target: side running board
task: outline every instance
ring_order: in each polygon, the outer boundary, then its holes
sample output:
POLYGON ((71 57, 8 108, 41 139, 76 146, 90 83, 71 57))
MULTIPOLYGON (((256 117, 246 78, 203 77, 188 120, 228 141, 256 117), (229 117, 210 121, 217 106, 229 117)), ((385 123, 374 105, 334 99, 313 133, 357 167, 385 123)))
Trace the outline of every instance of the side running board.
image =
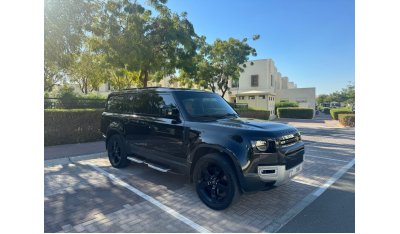
POLYGON ((128 160, 138 163, 143 163, 147 165, 149 167, 158 171, 166 173, 166 172, 170 171, 170 168, 167 168, 163 166, 154 164, 152 163, 147 162, 143 160, 133 157, 127 157, 128 160))

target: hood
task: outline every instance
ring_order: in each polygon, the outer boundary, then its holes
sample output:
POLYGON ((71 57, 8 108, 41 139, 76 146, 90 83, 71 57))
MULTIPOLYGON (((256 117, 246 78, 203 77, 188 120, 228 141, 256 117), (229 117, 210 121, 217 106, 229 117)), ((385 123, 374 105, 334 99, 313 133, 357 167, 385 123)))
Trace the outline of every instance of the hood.
POLYGON ((285 124, 268 121, 256 119, 248 118, 228 118, 226 119, 220 119, 210 123, 212 125, 216 125, 222 127, 229 128, 233 128, 238 130, 243 129, 241 130, 259 131, 264 133, 268 133, 268 135, 273 136, 281 136, 291 134, 298 132, 297 129, 292 126, 285 124))

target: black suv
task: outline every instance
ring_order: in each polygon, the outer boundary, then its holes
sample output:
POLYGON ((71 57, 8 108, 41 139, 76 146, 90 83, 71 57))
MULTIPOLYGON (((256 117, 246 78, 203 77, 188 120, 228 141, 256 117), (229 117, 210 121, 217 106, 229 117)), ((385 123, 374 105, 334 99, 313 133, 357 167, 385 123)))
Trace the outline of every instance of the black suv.
POLYGON ((126 167, 130 161, 147 164, 151 168, 164 172, 172 171, 186 175, 190 181, 195 183, 197 193, 199 197, 208 207, 218 210, 225 209, 243 192, 260 190, 284 183, 301 171, 303 166, 304 144, 297 129, 288 125, 266 121, 246 118, 240 118, 233 108, 218 94, 199 90, 160 88, 144 88, 127 90, 111 93, 108 98, 105 111, 102 115, 101 130, 106 140, 106 145, 109 159, 113 167, 119 168, 126 167))

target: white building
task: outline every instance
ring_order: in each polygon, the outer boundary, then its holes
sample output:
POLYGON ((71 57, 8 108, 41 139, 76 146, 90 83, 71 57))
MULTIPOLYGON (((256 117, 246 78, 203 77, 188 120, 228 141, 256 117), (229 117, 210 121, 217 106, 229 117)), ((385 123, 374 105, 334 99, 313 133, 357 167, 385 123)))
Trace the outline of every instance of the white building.
POLYGON ((288 77, 283 77, 276 67, 272 59, 263 59, 246 62, 246 67, 241 74, 238 82, 229 82, 230 92, 225 95, 225 99, 230 102, 243 103, 247 103, 249 107, 256 109, 267 110, 271 111, 271 117, 274 118, 276 114, 275 111, 275 102, 284 101, 298 102, 300 107, 311 108, 315 109, 315 88, 297 88, 297 85, 293 82, 289 81, 288 77))

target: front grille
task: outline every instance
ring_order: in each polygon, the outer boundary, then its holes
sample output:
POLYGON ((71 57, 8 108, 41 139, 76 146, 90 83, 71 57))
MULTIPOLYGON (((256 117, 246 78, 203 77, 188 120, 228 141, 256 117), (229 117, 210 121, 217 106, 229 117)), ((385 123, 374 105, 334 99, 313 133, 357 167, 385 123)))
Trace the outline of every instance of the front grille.
POLYGON ((285 157, 286 161, 286 170, 288 170, 298 165, 303 162, 303 154, 296 154, 292 156, 289 156, 285 157))

